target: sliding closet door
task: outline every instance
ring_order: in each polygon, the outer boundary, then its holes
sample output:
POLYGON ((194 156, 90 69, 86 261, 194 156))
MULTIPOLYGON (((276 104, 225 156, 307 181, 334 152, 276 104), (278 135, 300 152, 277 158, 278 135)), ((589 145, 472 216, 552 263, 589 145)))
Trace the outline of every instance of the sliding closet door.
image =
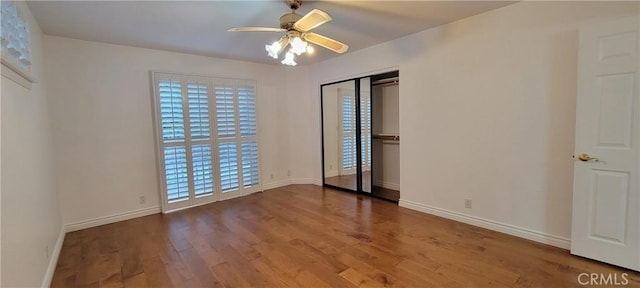
POLYGON ((398 70, 340 82, 321 85, 323 141, 323 171, 324 185, 350 190, 394 201, 399 201, 399 75, 398 70))
POLYGON ((361 171, 362 169, 361 178, 362 187, 361 191, 367 193, 371 193, 371 164, 372 160, 371 131, 372 126, 371 117, 371 84, 370 77, 360 79, 360 135, 361 171))
POLYGON ((356 142, 357 138, 356 91, 355 81, 353 80, 322 86, 322 105, 323 147, 324 183, 328 185, 350 190, 357 191, 357 175, 358 159, 356 142))

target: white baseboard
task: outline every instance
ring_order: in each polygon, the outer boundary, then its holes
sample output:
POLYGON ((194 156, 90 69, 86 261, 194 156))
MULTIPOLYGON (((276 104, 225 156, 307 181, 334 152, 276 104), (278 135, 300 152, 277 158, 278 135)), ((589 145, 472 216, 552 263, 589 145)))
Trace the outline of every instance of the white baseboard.
POLYGON ((384 188, 393 190, 400 191, 400 185, 396 183, 392 183, 378 180, 374 180, 374 186, 379 186, 384 188))
POLYGON ((320 179, 308 178, 295 178, 293 179, 289 179, 263 184, 263 190, 268 190, 280 187, 297 184, 310 184, 315 185, 322 186, 322 182, 320 179))
POLYGON ((262 188, 264 189, 262 190, 267 190, 285 186, 292 184, 290 179, 284 179, 286 180, 282 180, 274 182, 263 184, 262 188))
POLYGON ((322 186, 322 181, 321 179, 309 178, 294 178, 296 179, 291 179, 291 183, 289 184, 310 184, 320 186, 322 186))
POLYGON ((327 178, 332 177, 339 176, 339 172, 337 170, 333 170, 331 171, 325 172, 325 177, 327 178))
POLYGON ((144 208, 127 212, 109 215, 87 220, 66 224, 64 226, 66 232, 71 232, 98 226, 117 222, 131 219, 150 215, 154 214, 161 213, 161 209, 158 205, 154 207, 144 208))
POLYGON ((545 233, 494 221, 444 209, 434 207, 411 201, 400 199, 399 206, 418 211, 438 216, 456 221, 488 229, 538 242, 569 250, 571 245, 570 239, 545 233))
POLYGON ((49 263, 41 287, 50 287, 57 264, 64 240, 66 234, 64 226, 61 226, 60 229, 59 234, 52 252, 50 256, 49 263))

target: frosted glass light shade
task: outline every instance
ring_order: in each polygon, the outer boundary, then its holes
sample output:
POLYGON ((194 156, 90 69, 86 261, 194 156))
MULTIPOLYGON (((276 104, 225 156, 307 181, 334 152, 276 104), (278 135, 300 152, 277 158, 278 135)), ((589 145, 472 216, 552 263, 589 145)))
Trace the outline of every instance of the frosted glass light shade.
POLYGON ((265 45, 265 49, 268 53, 269 56, 275 59, 278 59, 278 54, 282 48, 281 44, 280 44, 278 40, 270 45, 265 45))
POLYGON ((285 59, 280 62, 285 65, 296 66, 297 64, 294 59, 294 53, 290 52, 287 52, 285 56, 285 59))
POLYGON ((308 43, 307 42, 302 40, 300 37, 296 37, 291 40, 290 42, 291 48, 291 52, 295 53, 296 55, 300 55, 305 52, 306 52, 308 43))

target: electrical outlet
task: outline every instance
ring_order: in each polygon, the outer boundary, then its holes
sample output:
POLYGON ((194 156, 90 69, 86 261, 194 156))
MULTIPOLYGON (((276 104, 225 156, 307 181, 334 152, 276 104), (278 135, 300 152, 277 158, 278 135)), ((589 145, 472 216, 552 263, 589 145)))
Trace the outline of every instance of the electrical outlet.
POLYGON ((287 170, 287 176, 290 177, 291 175, 291 171, 289 170, 287 170))
POLYGON ((274 175, 272 172, 270 175, 270 179, 273 180, 274 179, 274 175))
POLYGON ((49 245, 46 245, 46 259, 49 259, 51 255, 50 254, 50 250, 49 245))
POLYGON ((470 199, 465 199, 465 208, 467 208, 471 209, 472 207, 472 200, 470 199))
POLYGON ((330 164, 329 167, 329 169, 333 169, 333 165, 330 164))
POLYGON ((139 196, 139 204, 145 204, 146 202, 146 197, 144 196, 139 196))

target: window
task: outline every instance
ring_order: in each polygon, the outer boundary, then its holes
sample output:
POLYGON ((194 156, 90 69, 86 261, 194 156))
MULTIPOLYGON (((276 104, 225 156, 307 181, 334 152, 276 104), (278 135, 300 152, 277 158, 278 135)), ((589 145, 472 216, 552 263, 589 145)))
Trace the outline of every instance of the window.
POLYGON ((157 120, 159 154, 163 179, 164 209, 165 211, 232 197, 240 196, 260 190, 255 96, 255 81, 192 76, 161 73, 154 73, 155 89, 154 97, 157 120))
POLYGON ((31 61, 30 54, 30 40, 28 22, 22 16, 15 1, 1 1, 0 12, 1 17, 0 42, 2 50, 2 66, 3 64, 2 74, 24 86, 30 89, 30 84, 35 82, 30 74, 31 61))

